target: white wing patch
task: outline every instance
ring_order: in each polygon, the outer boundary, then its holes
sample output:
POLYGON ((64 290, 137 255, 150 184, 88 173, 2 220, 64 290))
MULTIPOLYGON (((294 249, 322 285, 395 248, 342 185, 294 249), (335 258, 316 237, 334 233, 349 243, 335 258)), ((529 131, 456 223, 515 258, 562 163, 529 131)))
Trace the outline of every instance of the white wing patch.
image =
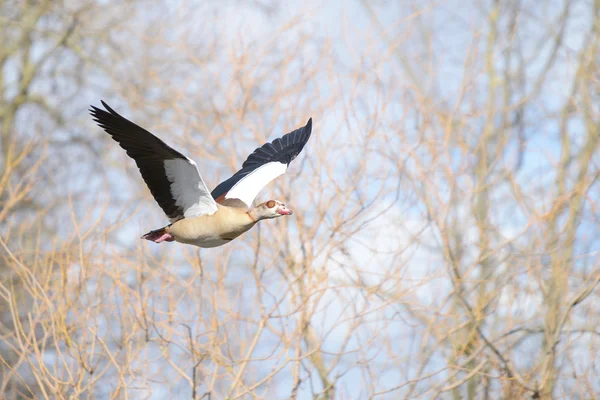
POLYGON ((252 203, 262 188, 274 179, 286 172, 287 168, 286 164, 279 162, 269 162, 259 167, 236 183, 227 193, 225 199, 236 198, 244 202, 249 207, 251 207, 252 203))
POLYGON ((213 214, 218 210, 217 205, 201 177, 195 162, 189 159, 185 160, 180 158, 164 160, 164 166, 165 174, 171 185, 170 190, 176 205, 182 207, 184 217, 188 218, 196 216, 213 214))

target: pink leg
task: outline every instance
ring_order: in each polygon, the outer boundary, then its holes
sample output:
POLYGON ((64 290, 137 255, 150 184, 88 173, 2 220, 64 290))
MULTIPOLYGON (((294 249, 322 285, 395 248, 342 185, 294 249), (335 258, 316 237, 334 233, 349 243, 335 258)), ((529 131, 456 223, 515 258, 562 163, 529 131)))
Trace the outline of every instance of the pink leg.
POLYGON ((163 229, 160 230, 152 231, 142 236, 142 238, 156 243, 167 242, 171 242, 175 240, 175 239, 172 235, 168 233, 163 229))
POLYGON ((153 240, 156 243, 160 243, 164 241, 169 242, 175 241, 172 235, 168 233, 166 233, 164 234, 158 238, 153 240))

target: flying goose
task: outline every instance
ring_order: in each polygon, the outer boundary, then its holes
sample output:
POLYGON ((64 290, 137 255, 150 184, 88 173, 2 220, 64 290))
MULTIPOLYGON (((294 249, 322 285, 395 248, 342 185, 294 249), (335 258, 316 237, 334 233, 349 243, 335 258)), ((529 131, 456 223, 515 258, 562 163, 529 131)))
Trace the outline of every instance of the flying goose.
POLYGON ((279 200, 269 200, 252 208, 252 203, 262 188, 275 178, 285 173, 290 162, 296 158, 310 138, 312 129, 312 117, 305 126, 261 146, 253 151, 235 174, 218 185, 211 193, 202 178, 194 161, 169 146, 153 134, 118 114, 101 100, 106 111, 91 105, 90 112, 95 122, 117 142, 136 163, 144 180, 153 196, 172 224, 149 232, 141 237, 156 243, 175 241, 204 248, 216 247, 227 243, 249 230, 260 220, 275 218, 294 213, 279 200))

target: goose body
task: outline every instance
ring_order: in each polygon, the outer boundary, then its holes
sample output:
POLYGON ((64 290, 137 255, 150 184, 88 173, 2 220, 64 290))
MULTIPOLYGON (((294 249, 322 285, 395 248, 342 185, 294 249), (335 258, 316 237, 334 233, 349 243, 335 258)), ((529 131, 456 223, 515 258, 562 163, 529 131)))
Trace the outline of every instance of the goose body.
POLYGON ((105 110, 92 106, 90 111, 94 119, 127 153, 136 163, 144 180, 156 201, 170 220, 170 225, 149 232, 141 237, 156 243, 175 241, 205 248, 218 247, 231 241, 250 229, 259 221, 294 214, 281 201, 270 200, 253 207, 254 199, 263 187, 277 177, 285 173, 290 162, 300 153, 310 137, 312 129, 312 119, 304 126, 258 148, 248 156, 241 169, 210 192, 199 173, 194 161, 169 146, 151 133, 118 114, 102 101, 105 110))
POLYGON ((201 247, 215 247, 223 245, 236 238, 253 227, 258 222, 251 218, 246 210, 242 208, 224 206, 220 206, 214 215, 206 215, 190 218, 186 218, 179 220, 165 228, 167 234, 171 234, 176 241, 201 247))

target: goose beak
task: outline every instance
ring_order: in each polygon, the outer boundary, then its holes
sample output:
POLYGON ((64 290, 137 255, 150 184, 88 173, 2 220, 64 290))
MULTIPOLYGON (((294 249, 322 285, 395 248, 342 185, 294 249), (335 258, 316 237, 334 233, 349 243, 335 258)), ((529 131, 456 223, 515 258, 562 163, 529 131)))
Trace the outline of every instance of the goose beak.
POLYGON ((277 214, 278 213, 281 215, 292 215, 293 213, 293 211, 287 208, 285 205, 281 205, 277 210, 277 214))

